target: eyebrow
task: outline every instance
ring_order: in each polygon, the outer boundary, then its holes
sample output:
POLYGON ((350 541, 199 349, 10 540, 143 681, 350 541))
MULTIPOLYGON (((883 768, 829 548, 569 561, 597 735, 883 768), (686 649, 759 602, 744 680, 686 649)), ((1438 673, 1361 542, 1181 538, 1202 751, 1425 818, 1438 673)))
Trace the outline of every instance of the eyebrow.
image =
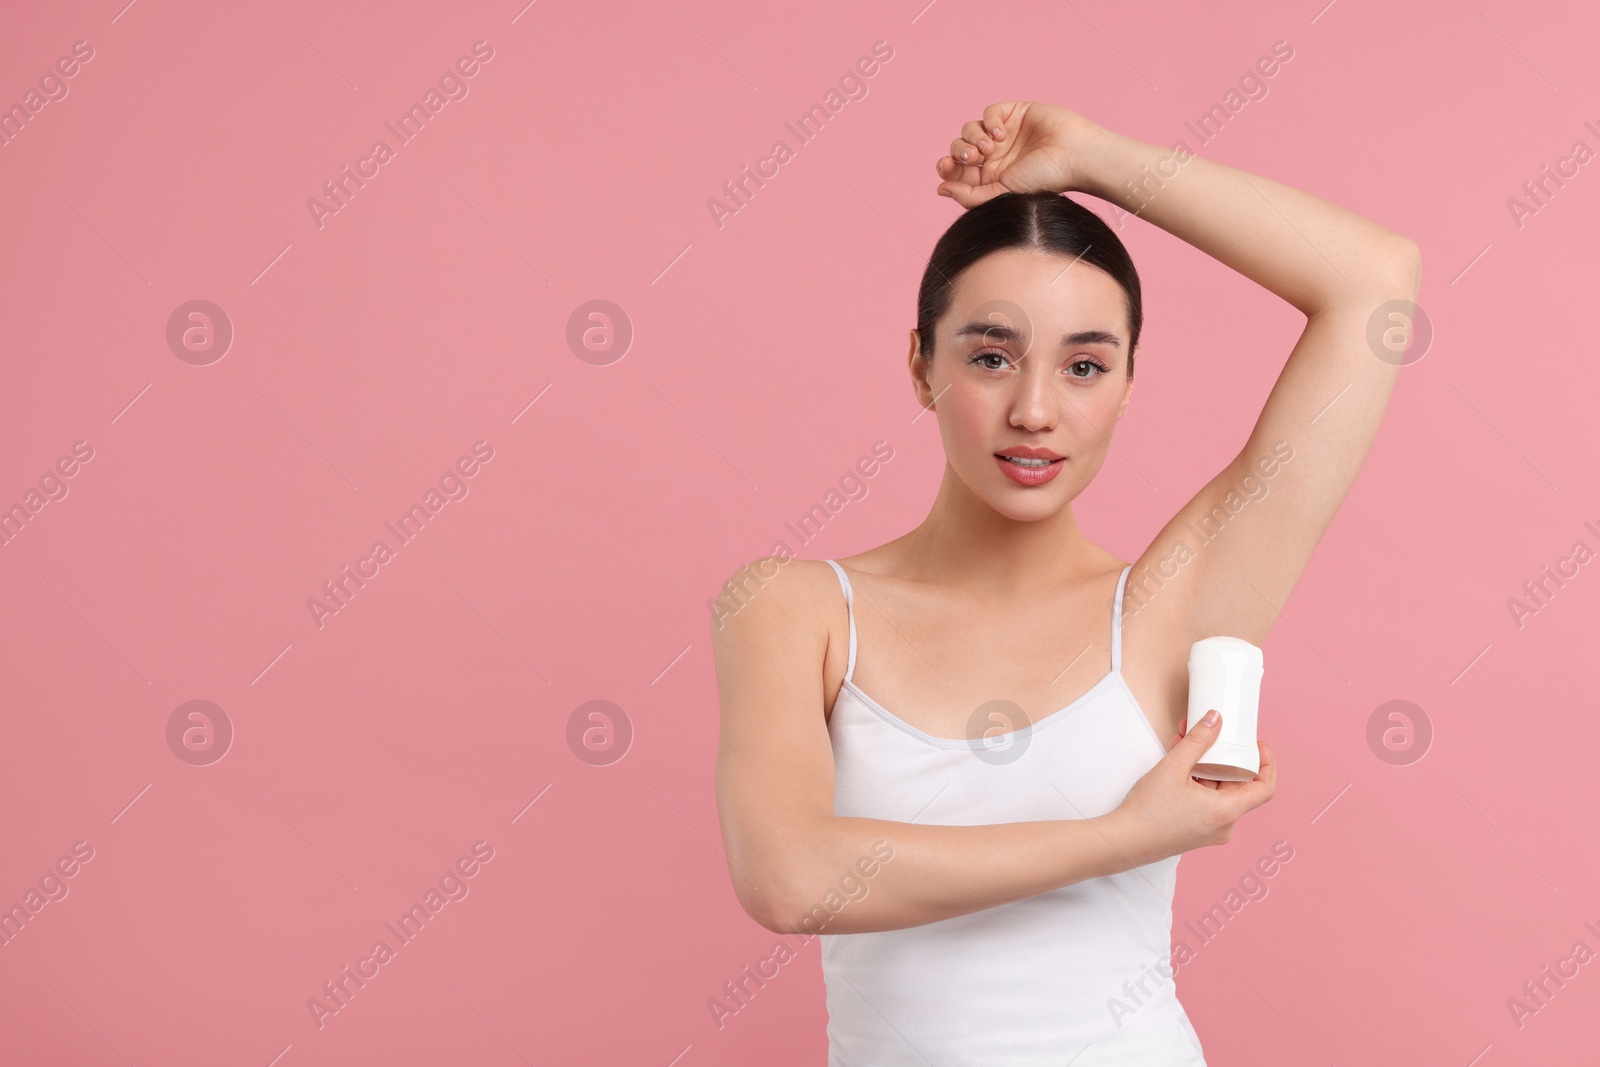
MULTIPOLYGON (((971 322, 955 331, 957 339, 973 336, 985 338, 994 343, 1015 343, 1021 341, 1021 333, 1012 326, 994 323, 971 322)), ((1104 344, 1120 348, 1121 340, 1117 334, 1101 330, 1083 330, 1065 335, 1060 342, 1062 347, 1076 347, 1082 345, 1104 344)))

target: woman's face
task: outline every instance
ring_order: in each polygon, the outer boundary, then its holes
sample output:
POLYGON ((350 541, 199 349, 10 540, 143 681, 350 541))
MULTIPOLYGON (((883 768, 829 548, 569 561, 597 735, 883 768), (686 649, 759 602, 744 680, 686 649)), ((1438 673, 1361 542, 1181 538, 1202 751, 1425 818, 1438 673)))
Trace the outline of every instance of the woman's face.
POLYGON ((971 491, 1005 516, 1026 521, 1054 515, 1093 479, 1108 452, 1114 427, 1126 409, 1134 385, 1127 377, 1129 332, 1124 291, 1106 272, 1082 262, 1029 249, 1009 249, 988 255, 967 269, 954 285, 951 306, 938 323, 931 365, 921 359, 918 331, 912 329, 910 364, 920 403, 935 410, 949 465, 971 491), (1046 450, 1053 459, 1047 466, 1019 466, 997 455, 1018 447, 1046 450))

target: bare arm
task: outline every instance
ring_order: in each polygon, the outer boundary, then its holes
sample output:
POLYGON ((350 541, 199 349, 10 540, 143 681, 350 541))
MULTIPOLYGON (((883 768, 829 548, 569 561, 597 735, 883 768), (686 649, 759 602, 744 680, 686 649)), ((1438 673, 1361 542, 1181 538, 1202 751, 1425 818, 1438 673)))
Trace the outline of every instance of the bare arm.
MULTIPOLYGON (((1260 801, 1252 797, 1229 801, 1190 781, 1178 758, 1174 781, 1198 791, 1192 824, 1175 832, 1170 821, 1178 805, 1157 797, 1169 823, 1157 830, 1152 820, 1121 808, 1093 819, 1032 821, 970 826, 941 826, 834 815, 834 765, 825 722, 823 666, 828 644, 827 611, 845 611, 833 574, 822 562, 771 559, 745 567, 726 584, 712 638, 723 713, 717 763, 717 797, 730 875, 739 901, 750 916, 774 932, 851 933, 915 926, 988 908, 1088 879, 1125 871, 1200 844, 1222 843, 1239 811, 1260 801)), ((1192 764, 1212 735, 1198 732, 1187 765, 1192 764)))
MULTIPOLYGON (((1178 621, 1189 639, 1224 633, 1262 643, 1326 529, 1349 492, 1375 441, 1403 358, 1394 338, 1409 339, 1420 280, 1420 255, 1415 242, 1361 216, 1291 186, 1196 156, 1151 145, 1108 131, 1069 109, 1015 100, 991 105, 937 165, 945 189, 967 208, 1006 191, 1079 190, 1107 199, 1191 244, 1287 301, 1308 318, 1242 450, 1160 531, 1129 577, 1130 588, 1153 589, 1159 615, 1178 621), (1176 576, 1152 575, 1152 562, 1177 560, 1176 576), (1220 530, 1216 537, 1196 543, 1195 529, 1220 530)), ((1247 339, 1230 338, 1187 355, 1213 362, 1221 374, 1266 359, 1247 339)))
MULTIPOLYGON (((1196 157, 1164 166, 1174 177, 1160 185, 1136 182, 1168 152, 1097 127, 1085 139, 1085 190, 1123 205, 1280 296, 1308 318, 1243 448, 1170 522, 1140 562, 1172 556, 1195 528, 1218 528, 1218 537, 1202 545, 1186 543, 1194 554, 1167 591, 1169 618, 1187 620, 1186 640, 1227 633, 1262 644, 1321 538, 1342 505, 1372 448, 1400 369, 1400 353, 1390 346, 1375 347, 1370 324, 1377 319, 1380 338, 1410 332, 1421 275, 1417 244, 1351 211, 1274 180, 1196 157)), ((1244 351, 1245 361, 1260 360, 1262 353, 1244 351)))
POLYGON ((1115 812, 1090 820, 1057 820, 966 826, 942 826, 825 815, 807 824, 807 843, 793 855, 788 904, 760 920, 771 930, 813 933, 853 933, 911 927, 993 907, 1088 879, 1119 873, 1135 866, 1126 851, 1133 839, 1115 812))
POLYGON ((1289 185, 1191 154, 1178 153, 1090 124, 1079 134, 1073 181, 1076 187, 1118 205, 1205 252, 1312 317, 1343 303, 1354 302, 1369 310, 1371 300, 1409 282, 1418 257, 1415 242, 1355 213, 1289 185))

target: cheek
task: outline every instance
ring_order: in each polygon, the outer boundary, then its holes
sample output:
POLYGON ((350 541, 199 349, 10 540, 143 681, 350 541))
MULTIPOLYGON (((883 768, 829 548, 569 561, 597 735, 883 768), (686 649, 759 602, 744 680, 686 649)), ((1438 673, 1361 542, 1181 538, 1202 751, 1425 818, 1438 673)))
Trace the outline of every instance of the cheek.
POLYGON ((1064 413, 1064 426, 1087 447, 1109 447, 1109 439, 1117 423, 1116 414, 1121 401, 1121 394, 1108 389, 1090 389, 1078 388, 1070 398, 1071 402, 1064 413))
POLYGON ((986 441, 991 433, 995 417, 993 397, 984 390, 966 387, 961 383, 950 388, 940 402, 940 411, 945 417, 943 421, 953 439, 962 442, 986 441))

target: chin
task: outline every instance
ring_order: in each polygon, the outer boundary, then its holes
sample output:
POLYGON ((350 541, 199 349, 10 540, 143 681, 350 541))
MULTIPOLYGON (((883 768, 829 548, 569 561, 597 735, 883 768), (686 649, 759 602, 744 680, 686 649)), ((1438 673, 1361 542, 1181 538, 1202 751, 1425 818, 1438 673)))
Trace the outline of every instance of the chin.
POLYGON ((1030 522, 1048 518, 1060 512, 1062 502, 1054 497, 1046 498, 1038 494, 1031 494, 1034 499, 1026 500, 1010 499, 990 500, 991 505, 997 512, 1015 521, 1030 522))
POLYGON ((980 495, 997 512, 1016 521, 1035 521, 1049 517, 1059 512, 1069 498, 1053 482, 1047 487, 1029 488, 1006 483, 994 487, 980 495))

